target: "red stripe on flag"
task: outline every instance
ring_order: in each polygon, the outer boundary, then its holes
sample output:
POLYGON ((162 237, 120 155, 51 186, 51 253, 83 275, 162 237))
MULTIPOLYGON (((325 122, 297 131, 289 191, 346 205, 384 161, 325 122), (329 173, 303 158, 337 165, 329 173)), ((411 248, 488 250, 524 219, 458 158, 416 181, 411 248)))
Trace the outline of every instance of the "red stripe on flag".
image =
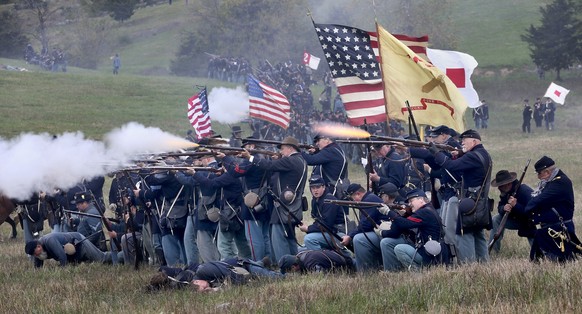
POLYGON ((369 109, 382 107, 385 111, 385 108, 384 99, 376 99, 378 100, 362 101, 355 101, 347 103, 344 104, 346 110, 354 110, 369 109))
POLYGON ((367 123, 378 123, 385 122, 386 120, 386 115, 384 112, 383 114, 373 115, 368 116, 364 117, 352 118, 348 118, 348 123, 351 125, 362 125, 366 122, 367 123))
POLYGON ((194 129, 196 133, 198 139, 202 138, 211 134, 211 120, 208 113, 203 111, 203 102, 207 102, 206 88, 204 90, 196 94, 188 99, 187 117, 188 117, 190 123, 194 129))

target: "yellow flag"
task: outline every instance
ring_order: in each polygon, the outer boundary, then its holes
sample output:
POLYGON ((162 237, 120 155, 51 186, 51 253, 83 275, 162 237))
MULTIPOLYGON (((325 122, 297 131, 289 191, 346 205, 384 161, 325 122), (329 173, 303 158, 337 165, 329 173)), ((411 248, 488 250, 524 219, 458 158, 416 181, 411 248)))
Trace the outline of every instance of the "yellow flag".
POLYGON ((465 99, 451 80, 440 70, 420 57, 378 24, 378 37, 387 113, 389 118, 404 121, 408 121, 408 114, 405 102, 409 101, 411 109, 417 124, 430 125, 434 126, 445 125, 459 132, 465 131, 464 115, 467 105, 465 99))

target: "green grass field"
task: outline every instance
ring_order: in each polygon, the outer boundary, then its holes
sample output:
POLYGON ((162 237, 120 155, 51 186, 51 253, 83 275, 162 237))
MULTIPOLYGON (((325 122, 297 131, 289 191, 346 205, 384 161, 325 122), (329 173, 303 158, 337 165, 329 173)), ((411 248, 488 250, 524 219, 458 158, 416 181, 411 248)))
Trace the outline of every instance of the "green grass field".
MULTIPOLYGON (((24 255, 22 234, 15 240, 8 240, 9 230, 8 225, 1 225, 0 230, 5 242, 0 243, 0 286, 4 292, 0 299, 6 313, 84 313, 102 311, 122 313, 262 312, 304 313, 375 312, 512 312, 523 311, 548 312, 552 311, 573 312, 582 304, 582 294, 578 288, 581 283, 582 273, 578 262, 563 266, 551 264, 534 265, 528 262, 528 242, 516 236, 515 232, 507 232, 500 255, 494 256, 489 264, 464 266, 453 270, 434 269, 417 273, 375 273, 367 275, 309 276, 289 278, 281 282, 256 282, 244 287, 232 287, 214 294, 200 294, 187 290, 147 294, 143 288, 156 269, 146 266, 137 272, 124 266, 83 265, 61 269, 51 262, 42 270, 35 270, 24 255)), ((135 121, 180 135, 190 128, 185 116, 185 100, 191 93, 192 79, 171 77, 142 77, 126 74, 115 77, 98 71, 72 69, 70 73, 22 72, 0 71, 0 136, 6 140, 24 132, 48 132, 83 131, 87 137, 99 139, 110 130, 131 121, 135 121)), ((538 82, 527 75, 517 73, 504 78, 494 77, 475 81, 477 88, 491 103, 490 128, 482 131, 483 141, 493 156, 494 172, 505 168, 519 172, 529 157, 534 161, 543 155, 550 155, 573 180, 577 197, 582 191, 580 148, 580 88, 573 88, 569 105, 557 107, 555 132, 536 129, 529 136, 521 133, 521 98, 525 95, 531 98, 541 94, 549 82, 538 82)), ((364 183, 361 167, 352 166, 350 170, 352 181, 364 183)), ((567 83, 582 86, 575 72, 570 72, 567 83)), ((536 182, 535 174, 531 170, 524 181, 533 186, 536 182)), ((214 124, 220 133, 228 134, 228 126, 214 124)), ((18 61, 1 59, 0 63, 14 63, 21 66, 18 61)), ((578 225, 581 221, 578 213, 574 219, 578 225)), ((219 82, 206 82, 211 86, 217 86, 219 82)), ((581 208, 579 196, 575 206, 581 208)))

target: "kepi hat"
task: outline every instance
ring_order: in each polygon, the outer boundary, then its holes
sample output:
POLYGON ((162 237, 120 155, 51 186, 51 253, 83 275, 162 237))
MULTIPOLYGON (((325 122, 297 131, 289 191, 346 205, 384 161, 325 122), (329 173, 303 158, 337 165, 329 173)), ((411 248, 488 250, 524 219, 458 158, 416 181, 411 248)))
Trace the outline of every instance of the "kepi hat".
POLYGON ((321 176, 317 175, 313 175, 309 180, 309 185, 310 187, 315 186, 320 186, 325 185, 325 181, 324 180, 321 176))
POLYGON ((460 139, 467 138, 472 138, 476 139, 481 140, 481 137, 477 131, 472 129, 470 129, 465 131, 460 135, 460 139))
POLYGON ((425 192, 421 189, 414 189, 406 194, 406 199, 409 200, 412 198, 418 197, 422 197, 426 198, 427 197, 425 192))
POLYGON ((74 197, 75 203, 76 204, 83 202, 90 202, 92 201, 92 197, 90 193, 86 191, 84 191, 76 193, 74 197))
POLYGON ((556 165, 555 164, 554 160, 549 157, 545 156, 544 156, 538 160, 535 164, 534 167, 536 172, 538 173, 545 169, 554 165, 556 165))

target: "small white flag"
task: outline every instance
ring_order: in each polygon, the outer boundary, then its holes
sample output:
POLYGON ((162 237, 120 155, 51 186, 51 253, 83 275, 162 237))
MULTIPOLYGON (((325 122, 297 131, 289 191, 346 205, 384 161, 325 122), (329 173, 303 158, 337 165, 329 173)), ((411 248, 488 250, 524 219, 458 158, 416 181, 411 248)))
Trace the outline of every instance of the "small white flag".
POLYGON ((548 88, 544 96, 545 97, 547 97, 551 99, 555 102, 563 105, 565 103, 565 99, 567 95, 569 92, 569 90, 552 82, 548 88))
POLYGON ((306 51, 304 51, 303 58, 303 63, 311 68, 311 69, 316 70, 317 70, 320 62, 320 58, 317 57, 312 55, 306 51))
POLYGON ((460 52, 434 49, 427 48, 427 55, 431 63, 438 68, 449 77, 465 98, 469 107, 474 108, 479 107, 481 104, 477 93, 473 86, 471 79, 471 75, 478 64, 474 57, 468 54, 460 52))

